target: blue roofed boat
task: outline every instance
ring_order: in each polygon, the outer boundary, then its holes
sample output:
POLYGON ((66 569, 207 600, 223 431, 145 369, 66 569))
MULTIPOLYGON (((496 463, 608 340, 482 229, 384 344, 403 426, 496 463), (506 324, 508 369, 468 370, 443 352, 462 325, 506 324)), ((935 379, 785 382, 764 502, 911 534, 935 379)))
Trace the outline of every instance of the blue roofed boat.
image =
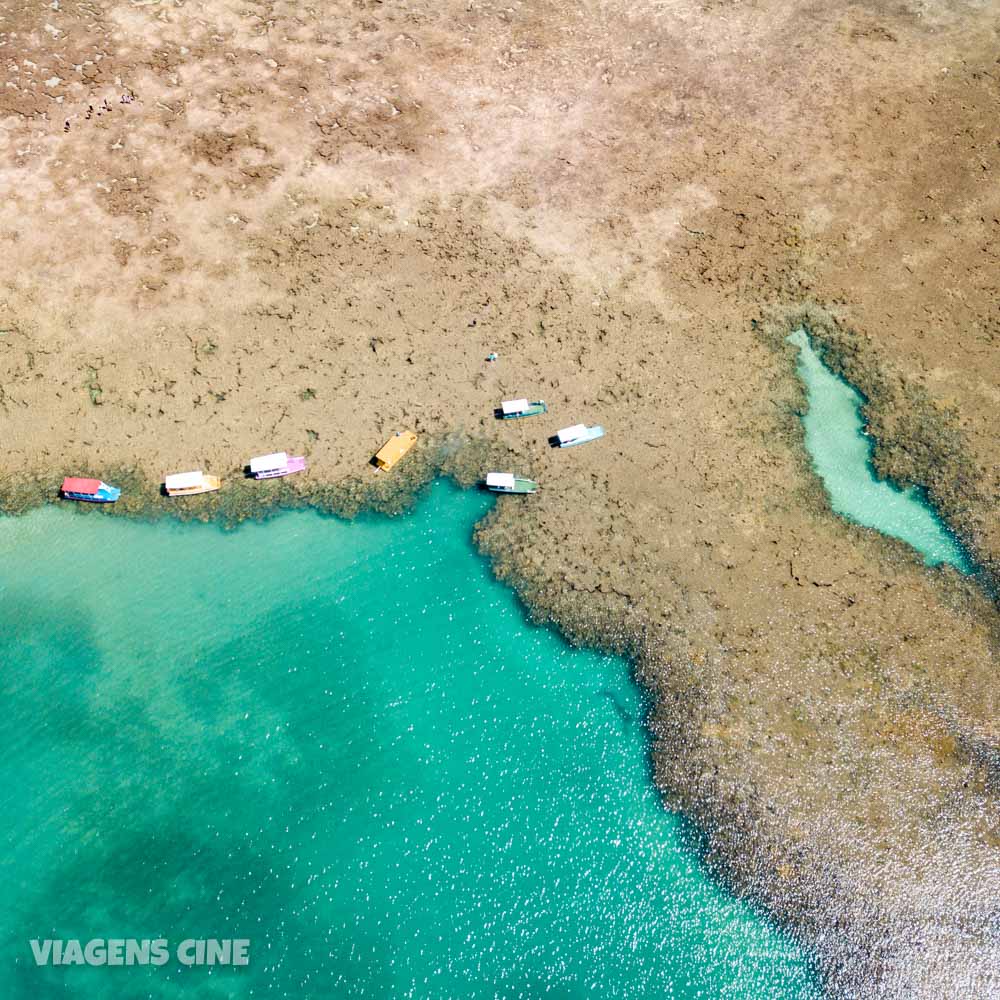
POLYGON ((63 497, 72 500, 102 503, 113 503, 119 499, 121 492, 120 488, 109 485, 98 479, 75 477, 65 477, 62 484, 61 491, 63 497))

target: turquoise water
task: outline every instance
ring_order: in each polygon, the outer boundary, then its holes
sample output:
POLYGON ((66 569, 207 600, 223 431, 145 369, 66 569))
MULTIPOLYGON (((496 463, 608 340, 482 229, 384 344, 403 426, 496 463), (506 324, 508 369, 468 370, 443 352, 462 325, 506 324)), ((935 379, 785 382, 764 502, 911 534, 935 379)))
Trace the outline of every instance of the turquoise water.
POLYGON ((50 508, 0 523, 3 709, 0 743, 5 847, 0 875, 0 997, 87 997, 562 997, 808 998, 818 994, 808 960, 793 943, 705 876, 681 821, 664 810, 650 782, 642 699, 623 660, 571 649, 550 631, 532 625, 470 546, 471 529, 489 501, 439 481, 413 513, 398 519, 371 517, 349 523, 300 511, 227 533, 212 525, 146 524, 50 508), (49 937, 190 938, 249 938, 251 965, 238 969, 35 967, 28 939, 49 937))
POLYGON ((833 510, 854 522, 903 540, 921 553, 929 566, 947 562, 964 572, 972 570, 968 558, 917 489, 900 490, 889 482, 877 478, 872 468, 872 442, 866 434, 861 409, 864 399, 856 389, 825 366, 803 330, 799 329, 788 338, 799 350, 798 372, 808 391, 808 410, 803 419, 806 447, 827 490, 833 510))

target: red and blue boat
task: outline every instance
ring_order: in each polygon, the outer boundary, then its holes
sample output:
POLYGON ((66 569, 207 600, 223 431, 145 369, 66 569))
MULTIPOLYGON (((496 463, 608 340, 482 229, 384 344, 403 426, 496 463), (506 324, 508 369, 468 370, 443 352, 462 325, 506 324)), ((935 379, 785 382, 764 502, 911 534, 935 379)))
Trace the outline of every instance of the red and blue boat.
POLYGON ((61 489, 61 493, 64 498, 73 500, 102 503, 113 503, 119 499, 121 492, 120 488, 109 485, 97 479, 74 477, 65 477, 61 489))

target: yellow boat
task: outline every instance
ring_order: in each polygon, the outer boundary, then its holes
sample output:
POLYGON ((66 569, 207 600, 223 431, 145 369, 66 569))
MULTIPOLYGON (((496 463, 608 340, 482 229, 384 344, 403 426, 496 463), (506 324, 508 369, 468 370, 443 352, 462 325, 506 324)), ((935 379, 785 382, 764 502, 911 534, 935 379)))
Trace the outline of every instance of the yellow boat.
POLYGON ((215 476, 207 475, 200 471, 175 474, 165 476, 164 485, 168 496, 186 496, 217 491, 221 486, 221 479, 215 476))
POLYGON ((395 434, 374 456, 374 461, 378 470, 389 471, 412 449, 417 440, 417 435, 410 431, 402 431, 395 434))

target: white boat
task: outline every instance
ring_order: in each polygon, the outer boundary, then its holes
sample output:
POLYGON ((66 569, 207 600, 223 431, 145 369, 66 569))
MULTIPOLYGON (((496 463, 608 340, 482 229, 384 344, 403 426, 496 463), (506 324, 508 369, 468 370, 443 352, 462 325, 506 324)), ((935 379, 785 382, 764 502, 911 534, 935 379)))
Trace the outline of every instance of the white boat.
POLYGON ((201 470, 184 473, 172 474, 165 477, 164 484, 168 496, 185 496, 217 491, 221 486, 221 481, 218 477, 204 474, 201 470))
POLYGON ((503 419, 514 419, 547 413, 548 407, 544 400, 530 401, 526 398, 514 400, 506 400, 501 402, 500 415, 503 419))
POLYGON ((604 436, 604 428, 599 425, 588 427, 582 424, 577 424, 558 431, 556 437, 559 448, 567 448, 598 439, 604 436))
POLYGON ((509 473, 491 472, 486 477, 486 486, 490 491, 517 494, 529 494, 537 491, 538 485, 535 481, 509 473))

